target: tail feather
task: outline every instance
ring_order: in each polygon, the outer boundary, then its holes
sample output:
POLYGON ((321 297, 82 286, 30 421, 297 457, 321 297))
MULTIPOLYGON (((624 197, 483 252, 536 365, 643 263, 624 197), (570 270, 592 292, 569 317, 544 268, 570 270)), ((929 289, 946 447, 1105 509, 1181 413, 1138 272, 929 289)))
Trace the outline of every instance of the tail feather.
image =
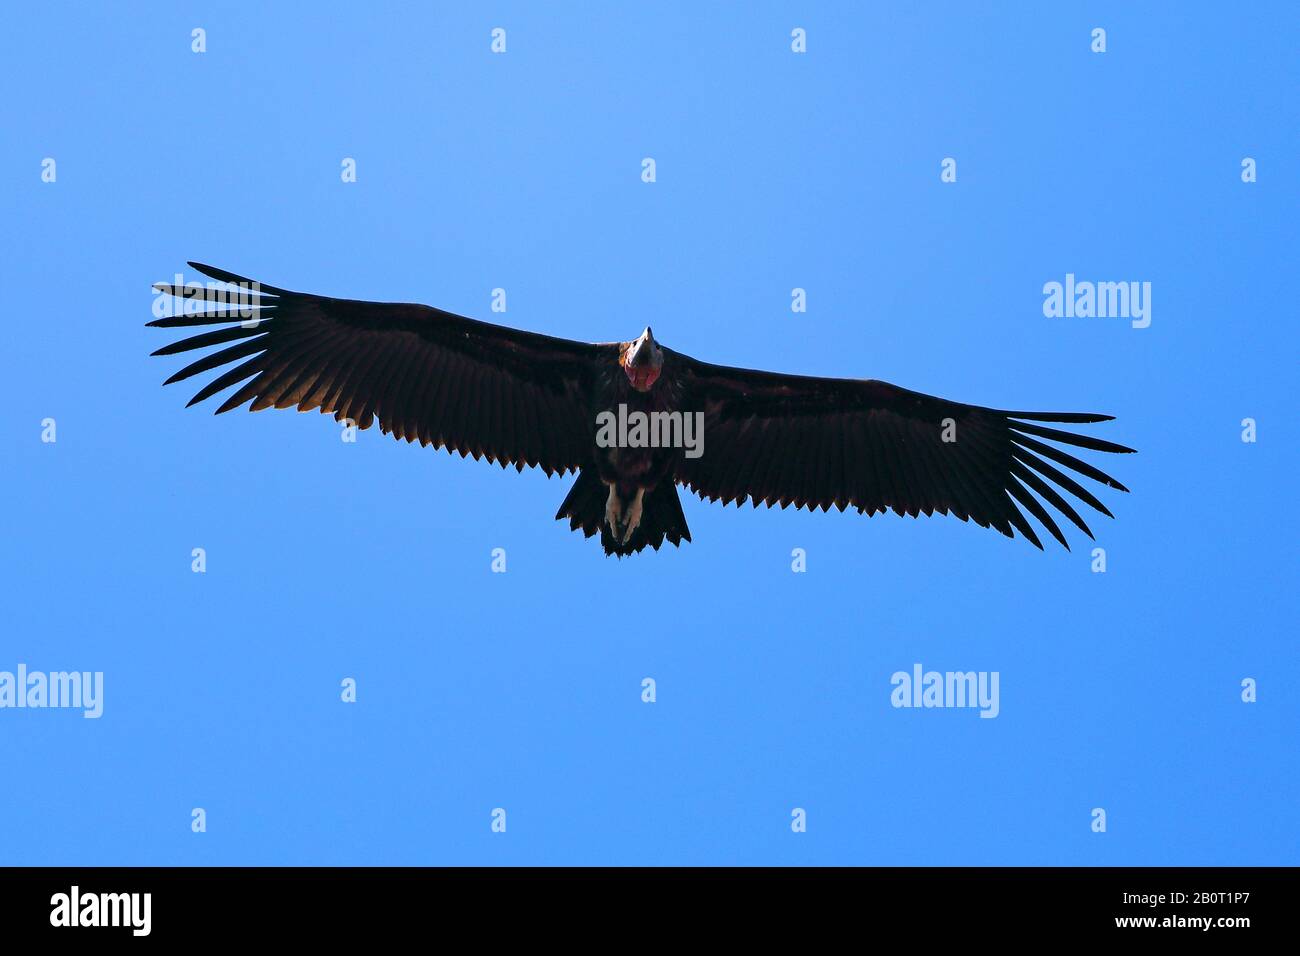
POLYGON ((557 520, 570 519, 571 530, 582 530, 585 537, 590 537, 599 532, 604 520, 607 489, 594 469, 582 469, 555 516, 557 520))
POLYGON ((583 469, 557 512, 556 520, 569 519, 571 530, 581 530, 586 538, 599 533, 606 554, 620 556, 634 554, 649 546, 658 551, 666 539, 675 546, 691 538, 675 483, 663 482, 644 496, 640 523, 625 543, 616 541, 604 518, 609 490, 594 469, 583 469))

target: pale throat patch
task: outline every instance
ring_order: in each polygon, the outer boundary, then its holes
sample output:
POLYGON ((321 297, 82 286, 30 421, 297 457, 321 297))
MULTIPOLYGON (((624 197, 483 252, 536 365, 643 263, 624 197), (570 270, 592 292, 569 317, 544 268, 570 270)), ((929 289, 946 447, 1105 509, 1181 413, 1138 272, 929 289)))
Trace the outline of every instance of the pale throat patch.
POLYGON ((644 489, 638 488, 630 501, 625 501, 618 493, 617 486, 610 483, 607 501, 605 519, 613 537, 620 543, 626 544, 641 521, 644 489))

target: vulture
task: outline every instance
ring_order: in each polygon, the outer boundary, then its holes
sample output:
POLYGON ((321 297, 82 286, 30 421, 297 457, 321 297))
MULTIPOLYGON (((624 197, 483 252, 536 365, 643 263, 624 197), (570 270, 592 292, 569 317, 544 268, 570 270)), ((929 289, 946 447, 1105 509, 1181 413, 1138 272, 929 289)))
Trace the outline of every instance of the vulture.
POLYGON ((1112 518, 1113 514, 1076 476, 1125 492, 1120 482, 1059 446, 1126 454, 1134 449, 1052 425, 1098 423, 1113 416, 1086 413, 1009 411, 950 401, 876 380, 809 377, 706 363, 659 344, 649 327, 632 341, 592 344, 507 328, 427 306, 334 298, 274 288, 208 265, 189 263, 216 283, 156 284, 155 328, 218 327, 168 344, 152 354, 169 355, 220 346, 168 377, 164 385, 223 369, 191 398, 190 406, 235 387, 215 413, 237 408, 318 410, 362 430, 375 422, 393 437, 508 466, 577 477, 555 516, 590 538, 598 533, 606 555, 622 556, 692 540, 678 495, 678 484, 707 500, 865 513, 949 515, 1043 547, 1029 515, 1068 551, 1054 512, 1092 538, 1076 502, 1112 518))

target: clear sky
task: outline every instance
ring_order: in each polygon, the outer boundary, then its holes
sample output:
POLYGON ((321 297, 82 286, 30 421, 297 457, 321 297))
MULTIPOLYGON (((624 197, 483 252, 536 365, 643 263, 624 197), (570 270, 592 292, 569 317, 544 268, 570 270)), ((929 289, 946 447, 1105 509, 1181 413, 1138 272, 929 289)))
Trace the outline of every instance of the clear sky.
POLYGON ((2 670, 103 672, 103 711, 0 709, 0 864, 1298 864, 1296 277, 1298 21, 1293 3, 996 5, 726 4, 344 4, 328 16, 316 4, 15 6, 0 33, 4 322, 2 670), (1092 521, 1107 567, 1096 574, 1091 543, 1070 527, 1073 552, 1034 548, 955 520, 728 509, 683 497, 695 543, 617 562, 552 518, 569 484, 395 442, 373 429, 346 445, 331 417, 183 409, 194 388, 159 384, 185 362, 147 356, 176 335, 151 328, 151 284, 184 270, 193 258, 279 285, 342 297, 415 301, 574 339, 629 339, 649 323, 664 344, 709 361, 810 374, 872 377, 976 405, 1116 414, 1087 432, 1140 449, 1133 457, 1090 456, 1133 490, 1100 494, 1118 518, 1092 521), (1000 712, 891 707, 892 674, 924 670, 997 672, 1000 712), (1151 283, 1151 320, 1044 317, 1044 284, 1085 280, 1151 283), (489 311, 494 288, 506 289, 506 314, 489 311))

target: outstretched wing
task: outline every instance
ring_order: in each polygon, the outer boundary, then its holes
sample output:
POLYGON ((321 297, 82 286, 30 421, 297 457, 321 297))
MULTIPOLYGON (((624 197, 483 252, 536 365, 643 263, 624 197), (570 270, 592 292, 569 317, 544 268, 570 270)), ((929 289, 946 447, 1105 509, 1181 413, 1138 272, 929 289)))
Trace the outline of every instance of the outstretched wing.
POLYGON ((588 382, 599 359, 616 357, 617 346, 588 344, 505 328, 417 304, 376 303, 309 295, 260 284, 217 268, 190 262, 200 273, 245 291, 244 309, 201 287, 155 286, 200 311, 154 320, 147 325, 168 328, 218 325, 222 328, 185 338, 152 353, 165 355, 224 345, 180 370, 165 385, 230 365, 191 399, 190 406, 243 382, 217 410, 218 414, 248 403, 251 411, 295 406, 301 411, 317 409, 365 429, 377 418, 384 433, 522 469, 525 465, 541 467, 547 474, 579 469, 590 458, 591 424, 586 397, 588 382))
POLYGON ((849 380, 794 376, 712 365, 671 353, 693 405, 705 412, 703 455, 683 461, 678 480, 706 499, 732 502, 828 509, 852 507, 869 514, 893 509, 897 514, 953 514, 1014 538, 1013 528, 1041 549, 1041 542, 1020 507, 1036 518, 1068 551, 1068 545, 1045 502, 1091 537, 1092 533, 1067 495, 1110 517, 1110 511, 1066 470, 1124 492, 1127 488, 1103 472, 1054 446, 1049 441, 1103 452, 1128 453, 1132 448, 1034 423, 1095 423, 1112 417, 1094 414, 1004 411, 947 401, 874 380, 849 380))

